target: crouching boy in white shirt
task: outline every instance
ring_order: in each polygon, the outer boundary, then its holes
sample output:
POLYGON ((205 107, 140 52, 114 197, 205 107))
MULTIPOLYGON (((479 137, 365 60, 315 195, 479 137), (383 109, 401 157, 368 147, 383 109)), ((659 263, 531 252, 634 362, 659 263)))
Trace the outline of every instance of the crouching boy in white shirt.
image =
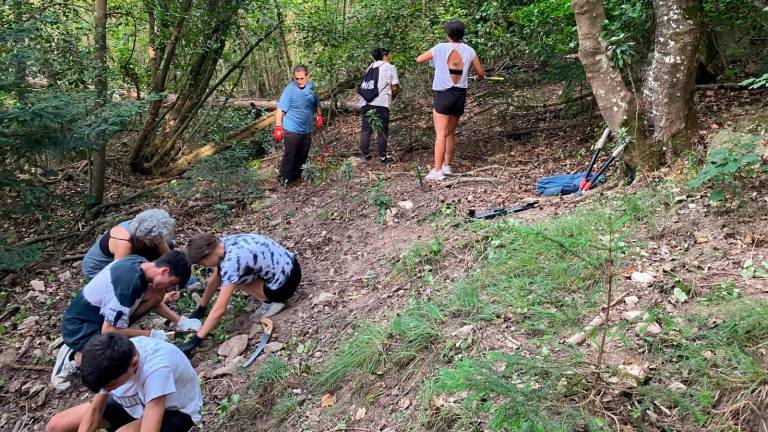
POLYGON ((70 431, 91 432, 105 427, 108 431, 186 432, 201 421, 202 397, 198 377, 186 356, 175 346, 164 341, 143 336, 131 338, 117 333, 107 333, 95 336, 89 340, 83 351, 80 369, 83 382, 95 395, 91 401, 68 409, 52 417, 47 426, 49 432, 70 431))

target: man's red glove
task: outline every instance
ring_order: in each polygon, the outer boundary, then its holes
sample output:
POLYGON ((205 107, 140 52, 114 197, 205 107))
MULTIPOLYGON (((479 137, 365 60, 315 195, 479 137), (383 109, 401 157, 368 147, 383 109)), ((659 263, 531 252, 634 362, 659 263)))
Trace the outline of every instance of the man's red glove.
POLYGON ((279 142, 283 140, 284 134, 283 127, 281 126, 276 126, 273 131, 272 135, 275 142, 279 142))
POLYGON ((316 127, 318 128, 322 128, 323 124, 323 116, 320 114, 318 114, 316 120, 316 127))

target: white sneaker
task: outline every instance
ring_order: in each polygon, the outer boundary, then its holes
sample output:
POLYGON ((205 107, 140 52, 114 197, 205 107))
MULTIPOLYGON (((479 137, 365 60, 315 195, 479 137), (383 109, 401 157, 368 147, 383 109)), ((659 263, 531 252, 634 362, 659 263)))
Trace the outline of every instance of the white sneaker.
POLYGON ((71 385, 68 378, 76 371, 77 367, 76 363, 71 358, 75 352, 66 345, 62 345, 58 353, 51 377, 51 382, 56 389, 60 391, 67 390, 71 385))
POLYGON ((442 169, 443 170, 441 170, 444 175, 451 175, 452 173, 451 167, 449 165, 445 164, 443 164, 442 169))
POLYGON ((438 171, 437 171, 433 169, 426 175, 425 180, 430 181, 442 181, 445 179, 445 175, 442 170, 438 171))
POLYGON ((263 318, 267 318, 273 316, 277 314, 285 307, 285 303, 275 302, 269 303, 262 303, 260 307, 252 314, 250 316, 251 321, 258 321, 263 318))

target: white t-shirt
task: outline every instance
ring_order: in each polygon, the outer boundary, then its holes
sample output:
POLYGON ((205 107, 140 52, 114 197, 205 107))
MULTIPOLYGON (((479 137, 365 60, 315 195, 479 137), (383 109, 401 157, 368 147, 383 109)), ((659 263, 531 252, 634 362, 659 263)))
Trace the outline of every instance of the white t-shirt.
POLYGON ((433 59, 429 62, 435 69, 435 75, 433 81, 433 90, 438 91, 446 90, 453 87, 468 88, 468 70, 476 56, 474 49, 463 43, 440 43, 431 49, 433 59), (458 52, 464 64, 461 77, 458 83, 454 83, 449 72, 448 61, 449 55, 454 49, 458 52))
POLYGON ((400 85, 396 66, 384 61, 376 61, 369 66, 369 68, 379 67, 378 87, 379 91, 379 95, 372 101, 368 104, 361 96, 358 105, 361 107, 366 105, 374 105, 388 108, 391 106, 392 98, 392 85, 400 85))
POLYGON ((176 346, 161 340, 142 336, 131 338, 139 354, 139 366, 135 374, 127 382, 110 393, 111 397, 118 403, 133 417, 137 419, 143 417, 144 408, 149 401, 161 396, 166 396, 166 410, 175 410, 188 414, 197 425, 201 420, 202 396, 198 376, 187 358, 176 346))

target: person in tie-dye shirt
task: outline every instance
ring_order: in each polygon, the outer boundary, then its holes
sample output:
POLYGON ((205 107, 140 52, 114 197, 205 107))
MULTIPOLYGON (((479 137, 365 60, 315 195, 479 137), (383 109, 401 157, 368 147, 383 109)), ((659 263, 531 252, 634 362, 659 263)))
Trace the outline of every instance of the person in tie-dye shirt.
POLYGON ((191 340, 180 346, 181 350, 189 355, 215 327, 224 315, 231 297, 236 290, 242 290, 263 304, 251 318, 257 320, 274 315, 284 308, 286 302, 296 291, 301 280, 301 270, 295 255, 270 238, 256 234, 240 234, 225 236, 221 238, 208 234, 198 234, 190 239, 187 248, 187 253, 191 263, 213 268, 213 273, 207 282, 201 303, 190 318, 203 318, 213 294, 219 289, 218 298, 204 323, 191 340))

